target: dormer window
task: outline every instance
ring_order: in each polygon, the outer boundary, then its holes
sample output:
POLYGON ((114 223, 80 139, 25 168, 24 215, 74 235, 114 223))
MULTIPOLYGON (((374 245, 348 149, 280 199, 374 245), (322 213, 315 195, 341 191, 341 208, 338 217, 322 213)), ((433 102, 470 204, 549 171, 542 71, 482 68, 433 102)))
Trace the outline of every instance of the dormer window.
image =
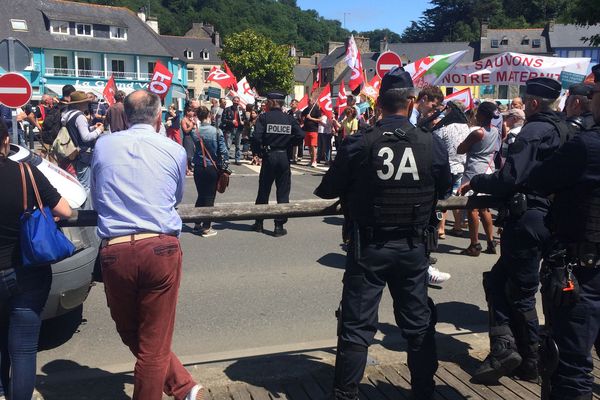
POLYGON ((76 35, 79 36, 85 36, 89 37, 93 36, 93 31, 92 26, 91 24, 87 24, 77 23, 76 26, 76 35))
POLYGON ((201 53, 201 55, 202 59, 206 61, 207 60, 209 60, 209 52, 205 49, 203 49, 201 53))
POLYGON ((491 42, 491 48, 498 48, 499 46, 499 41, 496 39, 492 39, 491 42))
POLYGON ((184 52, 184 57, 185 55, 186 59, 190 59, 189 60, 193 59, 193 51, 192 51, 188 49, 187 48, 184 52))
POLYGON ((113 39, 126 40, 127 38, 127 30, 126 28, 120 27, 111 26, 110 29, 110 38, 113 39))
POLYGON ((508 44, 508 39, 505 37, 503 37, 500 43, 501 46, 507 46, 508 44))
POLYGON ((61 34, 68 35, 69 33, 69 22, 65 21, 51 21, 50 25, 50 29, 51 33, 56 34, 61 34))
POLYGON ((25 20, 15 19, 10 19, 12 29, 15 31, 28 31, 27 23, 25 20))
POLYGON ((541 46, 541 40, 539 39, 533 39, 532 42, 532 47, 535 48, 540 48, 541 46))
POLYGON ((530 39, 526 36, 525 35, 522 39, 521 44, 522 45, 528 46, 530 43, 530 39))

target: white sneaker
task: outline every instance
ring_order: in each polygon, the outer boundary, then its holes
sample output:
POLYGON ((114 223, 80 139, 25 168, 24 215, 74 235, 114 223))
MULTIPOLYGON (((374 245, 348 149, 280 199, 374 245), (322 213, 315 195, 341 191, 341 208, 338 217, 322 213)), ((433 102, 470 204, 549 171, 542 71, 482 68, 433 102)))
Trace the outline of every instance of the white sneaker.
POLYGON ((203 386, 199 384, 196 384, 190 391, 186 397, 185 396, 185 400, 201 400, 203 399, 205 390, 203 386))
POLYGON ((449 273, 442 272, 438 269, 432 266, 429 266, 428 271, 428 283, 434 285, 440 285, 452 277, 449 273))
POLYGON ((212 228, 209 228, 209 229, 202 231, 201 236, 204 237, 210 237, 215 236, 217 235, 217 231, 212 228))

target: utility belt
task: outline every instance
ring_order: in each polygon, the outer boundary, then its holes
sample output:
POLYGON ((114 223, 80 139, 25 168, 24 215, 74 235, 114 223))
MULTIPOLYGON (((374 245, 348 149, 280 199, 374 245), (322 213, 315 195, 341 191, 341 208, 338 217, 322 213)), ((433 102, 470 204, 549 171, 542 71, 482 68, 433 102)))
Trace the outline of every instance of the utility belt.
POLYGON ((267 146, 263 146, 262 151, 264 155, 266 155, 270 153, 275 153, 286 152, 287 154, 287 148, 274 148, 268 145, 267 146))
POLYGON ((385 230, 380 228, 372 227, 358 227, 358 232, 361 239, 367 242, 374 242, 394 240, 407 239, 413 239, 417 240, 423 237, 412 229, 402 230, 385 230))
POLYGON ((505 221, 510 219, 514 220, 520 218, 529 209, 538 207, 547 209, 548 205, 546 199, 537 195, 520 193, 516 193, 510 197, 503 207, 499 208, 498 216, 494 223, 495 226, 502 227, 505 221))
POLYGON ((567 255, 568 259, 573 263, 576 268, 600 268, 600 243, 584 242, 579 243, 571 243, 566 245, 567 255))

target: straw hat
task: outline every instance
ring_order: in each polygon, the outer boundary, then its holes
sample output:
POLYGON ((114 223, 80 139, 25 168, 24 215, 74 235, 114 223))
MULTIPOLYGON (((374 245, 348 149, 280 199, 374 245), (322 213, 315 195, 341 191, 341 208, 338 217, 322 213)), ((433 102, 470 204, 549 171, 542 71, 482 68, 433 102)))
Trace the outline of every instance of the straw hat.
POLYGON ((66 103, 69 104, 76 104, 88 102, 91 102, 86 93, 82 91, 76 91, 70 94, 71 101, 66 103))

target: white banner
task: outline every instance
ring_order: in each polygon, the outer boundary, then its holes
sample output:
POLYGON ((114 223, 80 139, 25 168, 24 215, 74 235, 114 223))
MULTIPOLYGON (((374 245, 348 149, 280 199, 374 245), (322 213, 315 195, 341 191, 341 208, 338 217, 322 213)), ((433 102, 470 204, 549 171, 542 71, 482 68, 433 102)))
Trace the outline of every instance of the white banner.
POLYGON ((515 84, 524 85, 527 80, 538 77, 546 77, 560 80, 560 73, 564 71, 586 75, 591 58, 568 58, 548 57, 508 52, 492 56, 467 64, 455 66, 444 78, 439 84, 445 86, 504 85, 515 84))

